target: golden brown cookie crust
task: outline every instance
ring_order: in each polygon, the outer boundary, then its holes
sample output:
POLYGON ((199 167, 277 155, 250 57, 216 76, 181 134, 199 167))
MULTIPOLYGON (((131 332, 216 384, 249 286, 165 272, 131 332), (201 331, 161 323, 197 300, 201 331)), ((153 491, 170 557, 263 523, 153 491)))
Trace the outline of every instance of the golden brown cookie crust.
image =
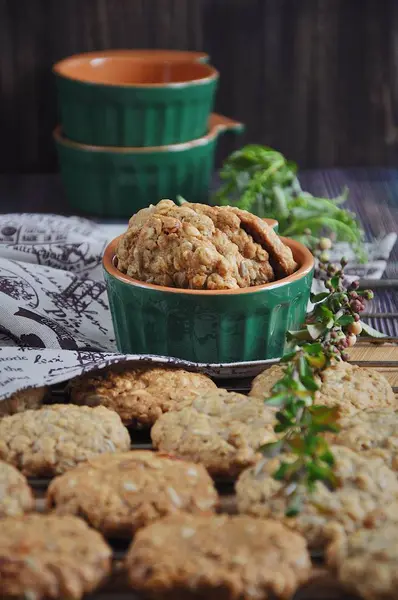
POLYGON ((374 529, 363 528, 349 535, 339 532, 327 550, 327 563, 335 572, 338 579, 345 589, 358 595, 365 600, 393 600, 397 599, 398 575, 397 565, 398 561, 398 523, 387 522, 374 529))
POLYGON ((15 393, 10 397, 0 401, 0 417, 15 414, 30 409, 36 409, 41 407, 48 390, 48 387, 39 387, 35 388, 28 388, 15 393))
POLYGON ((273 386, 283 377, 283 373, 286 366, 281 364, 276 364, 262 372, 253 379, 249 396, 258 398, 263 399, 271 395, 273 386))
POLYGON ((0 577, 2 598, 31 598, 35 600, 66 598, 73 600, 80 600, 84 594, 95 590, 110 572, 111 562, 111 550, 98 533, 92 530, 82 521, 74 517, 61 517, 50 515, 30 515, 25 517, 0 519, 0 577))
POLYGON ((196 514, 211 514, 217 505, 218 496, 212 480, 203 466, 168 457, 149 451, 133 451, 126 453, 110 454, 95 458, 80 466, 53 480, 48 489, 47 498, 48 506, 55 509, 58 514, 74 514, 84 517, 90 525, 109 536, 130 536, 140 528, 164 516, 186 512, 196 514))
POLYGON ((188 516, 178 518, 168 517, 138 532, 126 558, 126 565, 130 582, 134 589, 152 598, 172 598, 179 600, 193 598, 205 598, 209 600, 251 600, 279 598, 286 599, 291 598, 298 587, 309 579, 311 563, 303 537, 290 531, 279 522, 268 520, 259 520, 244 516, 229 516, 223 515, 209 518, 188 516))
MULTIPOLYGON (((266 249, 259 243, 242 227, 240 217, 229 207, 210 207, 186 202, 181 207, 168 200, 163 200, 154 207, 140 211, 130 219, 128 231, 122 236, 117 249, 118 269, 138 280, 170 287, 217 290, 243 288, 267 283, 274 280, 274 275, 266 249)), ((284 243, 280 242, 281 248, 285 249, 284 243)))
POLYGON ((274 272, 278 276, 275 278, 283 278, 293 273, 297 268, 297 263, 295 262, 290 248, 284 244, 273 228, 268 225, 263 219, 244 210, 229 206, 217 207, 212 207, 201 204, 189 204, 196 211, 205 214, 211 218, 217 228, 224 232, 231 241, 238 246, 240 252, 245 256, 251 257, 255 247, 258 245, 266 252, 274 272), (236 227, 239 222, 239 228, 236 227))
MULTIPOLYGON (((352 415, 359 411, 383 408, 398 409, 398 402, 389 383, 385 377, 376 371, 341 361, 321 372, 320 390, 315 394, 315 403, 330 406, 339 406, 339 413, 341 417, 352 415)), ((272 388, 283 375, 283 365, 277 364, 259 374, 253 381, 250 396, 262 398, 270 396, 272 392, 272 388)))
POLYGON ((385 408, 398 409, 398 403, 390 384, 383 375, 374 370, 361 367, 344 362, 340 362, 324 370, 321 375, 322 382, 320 391, 316 395, 316 403, 331 406, 339 403, 341 417, 353 414, 357 411, 385 408))
POLYGON ((255 242, 259 244, 268 252, 271 265, 278 279, 293 274, 297 268, 297 264, 294 259, 290 248, 284 244, 273 228, 268 225, 264 220, 244 210, 228 207, 240 218, 241 227, 252 237, 255 242))
POLYGON ((15 466, 24 474, 30 476, 47 477, 62 473, 93 456, 107 452, 126 451, 130 446, 130 436, 117 414, 104 407, 93 408, 80 406, 59 404, 46 406, 38 410, 30 410, 0 419, 0 459, 15 466))
POLYGON ((265 406, 261 400, 220 389, 195 399, 189 407, 162 415, 152 428, 151 435, 154 446, 160 450, 197 463, 202 463, 213 476, 234 476, 253 463, 260 457, 257 451, 262 444, 275 439, 273 428, 275 421, 275 411, 265 406))
POLYGON ((34 499, 32 491, 25 477, 14 467, 0 460, 0 519, 9 516, 15 517, 20 516, 27 512, 30 512, 34 507, 34 499))
POLYGON ((364 457, 360 454, 341 446, 332 446, 335 459, 334 470, 339 483, 337 489, 331 490, 321 482, 317 482, 315 491, 309 496, 305 489, 302 494, 306 500, 298 517, 285 517, 289 497, 283 492, 282 483, 274 479, 273 475, 282 460, 291 461, 293 457, 285 456, 261 461, 241 474, 236 485, 238 512, 259 517, 280 519, 288 526, 300 532, 307 540, 311 548, 320 549, 329 541, 337 528, 342 527, 349 533, 363 526, 371 514, 381 504, 386 504, 398 498, 398 481, 395 473, 378 457, 364 457))
POLYGON ((178 409, 181 402, 191 399, 208 390, 217 389, 215 384, 211 379, 200 373, 193 373, 180 369, 152 368, 135 368, 125 365, 86 374, 71 381, 69 386, 71 399, 75 404, 85 404, 90 406, 101 405, 117 412, 125 425, 151 425, 165 412, 178 409))

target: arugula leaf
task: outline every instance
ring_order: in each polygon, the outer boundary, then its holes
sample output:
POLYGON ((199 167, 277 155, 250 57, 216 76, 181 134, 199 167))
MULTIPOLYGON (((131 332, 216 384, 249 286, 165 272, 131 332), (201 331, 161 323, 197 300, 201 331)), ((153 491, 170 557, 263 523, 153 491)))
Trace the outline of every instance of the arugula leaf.
POLYGON ((350 242, 361 261, 365 259, 363 243, 363 234, 353 213, 341 207, 348 197, 348 189, 344 188, 341 194, 335 198, 322 198, 316 197, 302 190, 297 177, 297 165, 287 159, 279 152, 267 146, 255 145, 247 145, 229 156, 224 163, 220 173, 222 184, 213 196, 212 203, 223 205, 233 205, 263 217, 275 218, 279 223, 279 234, 292 237, 314 248, 321 235, 334 233, 336 240, 350 242))

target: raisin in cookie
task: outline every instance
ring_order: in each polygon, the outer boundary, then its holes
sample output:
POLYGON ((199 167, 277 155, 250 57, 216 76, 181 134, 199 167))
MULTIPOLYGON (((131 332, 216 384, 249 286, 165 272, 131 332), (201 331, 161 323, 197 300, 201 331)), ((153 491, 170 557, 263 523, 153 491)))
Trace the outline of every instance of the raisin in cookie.
MULTIPOLYGON (((360 410, 369 410, 377 408, 398 408, 398 403, 390 384, 385 377, 376 371, 340 361, 321 372, 319 382, 320 388, 315 397, 316 403, 328 406, 339 406, 340 417, 351 415, 360 410)), ((283 366, 278 364, 273 366, 258 375, 253 381, 250 396, 264 398, 271 395, 272 388, 283 375, 283 366)))
POLYGON ((15 393, 8 398, 0 401, 0 417, 17 413, 30 409, 36 409, 41 407, 48 390, 48 387, 39 387, 35 388, 28 388, 15 393))
POLYGON ((263 401, 255 398, 249 398, 243 395, 220 389, 194 399, 191 405, 178 411, 168 413, 161 416, 150 431, 154 446, 160 450, 204 465, 211 474, 219 476, 234 476, 259 458, 258 449, 261 445, 275 439, 273 428, 275 421, 275 411, 265 406, 263 401))
POLYGON ((95 408, 59 404, 44 407, 38 410, 30 410, 0 419, 0 459, 15 466, 26 475, 47 477, 62 473, 93 456, 103 453, 128 450, 130 446, 130 436, 117 414, 104 407, 95 408))
POLYGON ((244 516, 231 516, 223 515, 208 518, 192 516, 168 517, 138 532, 127 555, 126 564, 130 583, 134 589, 150 598, 172 598, 176 600, 198 599, 215 600, 255 600, 273 598, 290 599, 298 588, 310 578, 311 563, 304 539, 278 522, 270 520, 260 520, 244 516))
POLYGON ((200 514, 212 513, 217 503, 218 497, 212 481, 203 466, 190 463, 149 451, 134 451, 127 453, 110 454, 91 459, 86 463, 53 480, 49 487, 47 495, 48 506, 54 508, 58 514, 75 514, 84 517, 95 528, 110 536, 128 536, 140 528, 166 515, 184 512, 200 514))
POLYGON ((341 531, 335 537, 327 552, 328 565, 335 571, 338 579, 348 592, 356 593, 365 600, 396 600, 398 584, 398 523, 387 522, 374 529, 363 528, 348 535, 341 531))
POLYGON ((282 489, 283 483, 274 479, 273 475, 283 459, 286 462, 294 461, 294 457, 286 455, 272 459, 259 461, 255 466, 248 469, 241 474, 236 485, 238 512, 260 517, 281 519, 290 527, 302 533, 306 538, 311 548, 322 549, 333 535, 335 529, 342 526, 348 533, 363 526, 371 514, 381 504, 386 504, 398 498, 398 482, 396 474, 378 457, 364 457, 360 454, 342 446, 333 446, 332 450, 335 458, 334 472, 337 478, 337 488, 331 489, 322 482, 316 482, 314 491, 310 496, 303 487, 302 492, 305 502, 299 514, 295 517, 285 517, 289 497, 282 489))
POLYGON ((270 264, 267 250, 259 243, 242 227, 240 217, 227 207, 210 207, 199 209, 197 205, 186 202, 181 207, 168 200, 163 200, 154 207, 140 211, 130 219, 128 231, 121 237, 117 250, 117 269, 141 281, 171 287, 214 290, 223 289, 235 289, 264 284, 274 280, 274 273, 270 264))
POLYGON ((40 600, 67 598, 71 600, 79 600, 86 594, 96 589, 110 572, 112 551, 102 538, 100 534, 92 530, 80 519, 68 516, 64 517, 37 514, 16 518, 7 518, 0 521, 0 577, 2 598, 22 598, 40 600))
POLYGON ((34 507, 34 498, 30 487, 27 482, 26 478, 14 467, 0 460, 0 518, 11 516, 18 516, 22 515, 26 512, 30 512, 34 507))
POLYGON ((86 374, 71 381, 69 386, 71 401, 77 404, 85 404, 90 406, 103 405, 119 414, 124 424, 129 425, 152 425, 160 415, 171 410, 177 409, 182 401, 195 398, 198 394, 217 388, 211 379, 202 374, 188 372, 182 369, 148 368, 136 368, 124 365, 86 374))

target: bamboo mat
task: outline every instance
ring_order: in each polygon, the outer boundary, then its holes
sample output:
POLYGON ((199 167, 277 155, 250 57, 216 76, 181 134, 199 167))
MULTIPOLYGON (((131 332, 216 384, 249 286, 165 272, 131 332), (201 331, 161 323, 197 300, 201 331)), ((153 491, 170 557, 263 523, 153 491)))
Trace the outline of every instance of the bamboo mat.
MULTIPOLYGON (((387 340, 379 341, 360 340, 350 351, 350 361, 361 366, 377 370, 385 375, 398 395, 398 338, 392 338, 387 340)), ((336 581, 334 576, 323 565, 319 558, 314 558, 313 565, 313 575, 310 581, 296 593, 294 600, 355 600, 352 596, 348 595, 336 581)), ((114 551, 114 565, 113 572, 109 580, 100 591, 86 597, 86 600, 144 600, 128 589, 123 569, 123 558, 128 547, 128 541, 118 540, 108 540, 114 551)), ((236 512, 233 481, 214 481, 221 499, 219 512, 232 514, 236 512)), ((49 480, 39 479, 30 479, 36 498, 36 506, 38 511, 45 511, 45 495, 49 480)), ((149 433, 144 431, 131 431, 132 449, 151 449, 149 433)), ((250 387, 250 379, 238 380, 234 379, 229 381, 223 381, 223 386, 231 390, 248 391, 250 387)), ((55 396, 57 402, 61 401, 61 393, 59 389, 55 396)))

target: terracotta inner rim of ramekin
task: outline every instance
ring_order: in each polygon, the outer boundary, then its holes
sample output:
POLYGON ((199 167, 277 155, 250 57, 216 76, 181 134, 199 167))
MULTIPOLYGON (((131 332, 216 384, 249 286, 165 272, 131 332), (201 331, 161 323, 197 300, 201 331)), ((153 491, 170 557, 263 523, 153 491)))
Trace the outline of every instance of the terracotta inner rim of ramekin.
POLYGON ((209 64, 192 60, 193 59, 169 60, 155 55, 153 59, 125 54, 108 55, 95 57, 80 55, 67 58, 54 65, 53 70, 59 76, 84 83, 97 85, 148 88, 158 88, 179 87, 206 83, 218 77, 218 71, 209 64))
POLYGON ((199 290, 180 288, 174 288, 152 284, 136 280, 118 270, 115 264, 117 246, 122 234, 110 242, 105 250, 103 258, 103 267, 109 274, 124 283, 138 287, 162 292, 195 295, 213 296, 252 293, 267 289, 273 289, 284 286, 300 279, 309 274, 315 265, 314 258, 310 251, 302 244, 298 241, 280 236, 280 239, 292 250, 294 258, 300 267, 291 275, 277 281, 271 282, 263 285, 244 288, 223 290, 199 290))

